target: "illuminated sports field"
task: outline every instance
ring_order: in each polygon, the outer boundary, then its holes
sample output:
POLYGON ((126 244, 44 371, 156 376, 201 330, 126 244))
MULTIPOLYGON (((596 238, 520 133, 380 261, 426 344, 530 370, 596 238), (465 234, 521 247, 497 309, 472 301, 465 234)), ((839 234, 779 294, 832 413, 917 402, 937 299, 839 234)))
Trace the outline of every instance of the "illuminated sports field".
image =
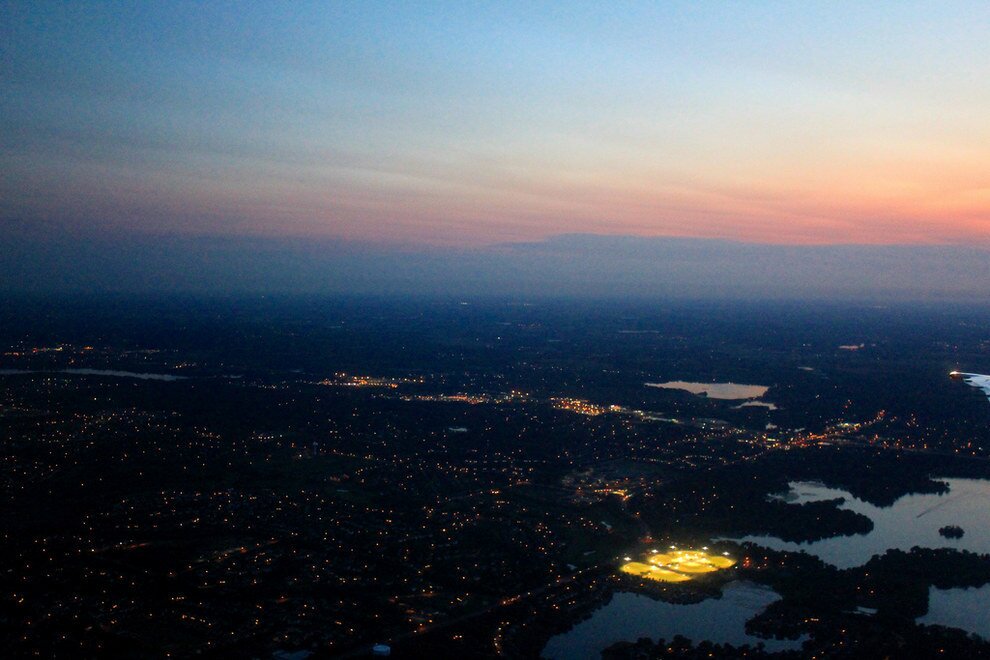
POLYGON ((621 571, 638 577, 642 577, 663 582, 682 582, 691 580, 690 576, 670 570, 658 566, 640 562, 633 561, 625 563, 620 569, 621 571))
POLYGON ((691 580, 693 575, 711 573, 733 566, 736 562, 728 556, 711 554, 704 550, 672 550, 663 554, 656 551, 647 556, 646 563, 637 561, 628 561, 619 568, 622 572, 636 576, 663 582, 682 582, 691 580))

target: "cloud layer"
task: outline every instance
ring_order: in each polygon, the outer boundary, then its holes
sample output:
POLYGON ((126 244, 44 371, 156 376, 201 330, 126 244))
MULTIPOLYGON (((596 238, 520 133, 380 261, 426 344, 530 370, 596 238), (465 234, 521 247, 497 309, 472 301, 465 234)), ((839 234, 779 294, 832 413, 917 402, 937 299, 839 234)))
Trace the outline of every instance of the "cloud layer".
POLYGON ((979 248, 935 246, 781 246, 714 240, 568 235, 537 242, 505 244, 488 248, 394 248, 327 240, 167 236, 159 237, 32 236, 10 234, 4 238, 5 249, 0 252, 0 289, 10 292, 106 291, 237 293, 294 293, 533 297, 558 296, 632 298, 757 298, 967 300, 984 302, 990 286, 990 253, 979 248))

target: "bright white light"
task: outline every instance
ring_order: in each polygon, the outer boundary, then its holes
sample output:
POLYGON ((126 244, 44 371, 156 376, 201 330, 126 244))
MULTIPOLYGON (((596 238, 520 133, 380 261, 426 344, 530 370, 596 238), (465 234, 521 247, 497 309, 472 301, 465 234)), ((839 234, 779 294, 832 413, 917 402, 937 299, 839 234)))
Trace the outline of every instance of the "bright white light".
POLYGON ((631 557, 627 557, 629 556, 625 557, 624 556, 624 561, 631 561, 631 557))

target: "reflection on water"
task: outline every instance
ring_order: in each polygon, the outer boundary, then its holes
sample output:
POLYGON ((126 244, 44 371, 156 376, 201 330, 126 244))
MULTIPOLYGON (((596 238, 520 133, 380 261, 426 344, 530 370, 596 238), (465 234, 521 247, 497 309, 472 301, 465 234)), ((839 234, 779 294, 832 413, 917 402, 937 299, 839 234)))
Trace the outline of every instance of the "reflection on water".
POLYGON ((577 624, 569 631, 551 638, 542 652, 542 657, 558 660, 599 660, 603 649, 617 642, 626 641, 634 642, 641 637, 670 640, 676 635, 682 635, 697 643, 705 640, 736 645, 764 643, 768 650, 800 649, 801 641, 764 639, 749 635, 745 631, 745 622, 761 612, 771 603, 780 598, 772 589, 742 581, 736 581, 724 585, 722 598, 708 600, 694 604, 675 604, 654 600, 646 596, 632 593, 617 593, 609 603, 594 612, 590 618, 577 624))
POLYGON ((869 534, 835 537, 810 543, 785 542, 776 537, 750 536, 742 538, 776 550, 802 550, 840 568, 864 565, 874 554, 881 554, 892 548, 907 550, 914 546, 930 548, 957 548, 979 553, 990 553, 990 481, 975 479, 940 479, 949 485, 950 491, 944 494, 921 494, 902 496, 889 507, 877 507, 856 498, 846 491, 808 482, 792 482, 786 500, 795 504, 839 498, 846 499, 842 507, 862 514, 873 520, 874 528, 869 534), (946 539, 937 532, 944 525, 960 525, 965 532, 962 539, 946 539))
POLYGON ((671 381, 663 383, 643 383, 648 387, 667 389, 683 390, 696 394, 704 394, 713 399, 735 400, 756 398, 762 396, 769 390, 768 386, 740 384, 730 382, 718 383, 707 383, 680 381, 671 381))
POLYGON ((935 624, 958 628, 978 635, 990 641, 990 609, 986 606, 990 598, 990 584, 976 588, 962 588, 944 589, 930 588, 929 597, 928 613, 916 621, 925 624, 935 624))
POLYGON ((0 375, 38 374, 53 373, 76 375, 108 376, 112 377, 133 378, 144 380, 177 381, 185 379, 185 377, 166 374, 148 373, 144 373, 116 370, 84 369, 69 369, 48 371, 38 370, 0 369, 0 375))

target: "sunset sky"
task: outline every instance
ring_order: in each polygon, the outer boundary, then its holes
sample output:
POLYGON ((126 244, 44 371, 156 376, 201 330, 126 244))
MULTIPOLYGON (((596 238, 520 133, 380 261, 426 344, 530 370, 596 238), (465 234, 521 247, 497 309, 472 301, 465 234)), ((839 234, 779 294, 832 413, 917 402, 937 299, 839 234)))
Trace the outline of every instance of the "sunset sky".
POLYGON ((761 243, 820 244, 841 243, 990 244, 990 4, 985 2, 871 3, 805 2, 631 3, 573 2, 82 3, 6 2, 2 6, 2 142, 0 202, 5 221, 104 234, 318 237, 386 244, 480 246, 574 233, 722 238, 761 243))

